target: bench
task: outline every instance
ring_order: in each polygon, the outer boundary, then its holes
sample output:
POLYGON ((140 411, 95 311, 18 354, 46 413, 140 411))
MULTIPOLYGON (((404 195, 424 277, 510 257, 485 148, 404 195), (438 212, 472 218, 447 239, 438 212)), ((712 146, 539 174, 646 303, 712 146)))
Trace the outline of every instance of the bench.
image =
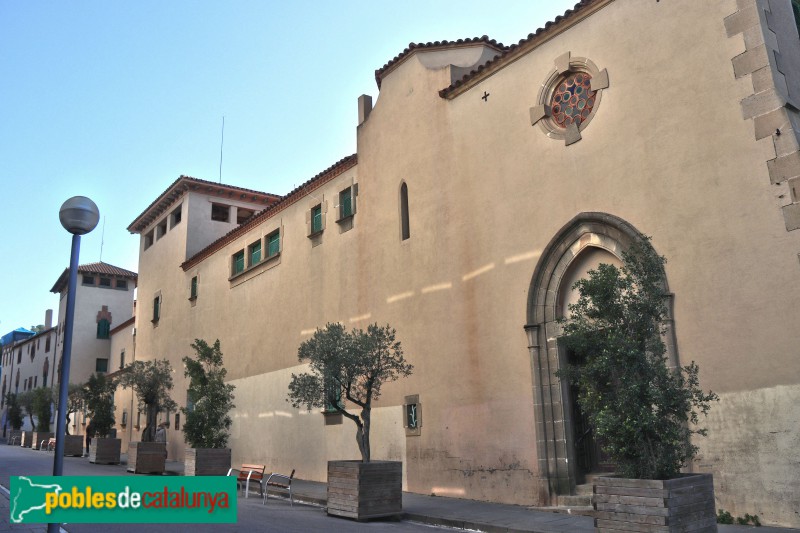
POLYGON ((293 506, 293 498, 291 486, 295 470, 293 469, 290 475, 286 476, 281 474, 273 473, 268 477, 265 484, 266 486, 263 492, 263 503, 266 504, 266 502, 270 488, 287 491, 289 495, 291 505, 293 506))
POLYGON ((240 469, 230 468, 227 475, 230 476, 233 472, 237 472, 237 485, 242 485, 245 493, 245 498, 249 497, 249 486, 251 482, 257 482, 259 486, 261 496, 264 496, 263 483, 264 475, 266 467, 265 465, 252 464, 242 464, 240 469))

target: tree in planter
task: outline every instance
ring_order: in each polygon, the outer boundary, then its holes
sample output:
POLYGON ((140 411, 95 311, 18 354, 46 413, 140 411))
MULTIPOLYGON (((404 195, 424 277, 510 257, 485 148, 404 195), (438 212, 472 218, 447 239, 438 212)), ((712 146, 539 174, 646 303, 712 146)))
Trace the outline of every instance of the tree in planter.
POLYGON ((109 379, 103 374, 93 374, 90 377, 83 389, 83 398, 94 428, 95 436, 103 438, 108 435, 115 424, 114 399, 114 395, 117 385, 113 379, 109 379))
POLYGON ((23 424, 23 412, 17 398, 18 395, 10 392, 6 394, 7 415, 7 419, 9 424, 13 430, 19 430, 23 424))
POLYGON ((29 417, 31 428, 35 428, 36 426, 33 417, 35 413, 34 406, 34 398, 32 389, 16 395, 18 403, 25 415, 29 417))
POLYGON ((623 253, 622 269, 604 263, 573 285, 580 295, 577 303, 569 305, 570 317, 561 321, 566 345, 576 356, 578 364, 568 365, 556 374, 579 386, 578 402, 607 453, 616 464, 617 472, 621 477, 644 479, 669 479, 678 475, 682 466, 695 457, 698 449, 691 441, 692 434, 706 436, 706 429, 693 429, 699 422, 699 413, 707 414, 711 402, 719 398, 712 392, 705 394, 699 386, 698 367, 694 362, 684 367, 670 369, 667 364, 663 322, 667 315, 663 283, 665 258, 656 254, 647 238, 642 238, 623 253))
POLYGON ((349 334, 340 323, 329 323, 324 330, 318 329, 311 338, 301 344, 298 350, 299 361, 310 363, 311 371, 297 375, 293 374, 289 386, 288 400, 296 409, 304 405, 309 411, 313 408, 324 408, 340 413, 354 422, 357 427, 356 439, 364 463, 370 462, 370 431, 372 402, 380 397, 382 384, 411 374, 413 366, 405 361, 400 342, 395 340, 396 331, 388 326, 369 325, 366 331, 355 329, 349 334), (346 408, 347 402, 361 409, 360 415, 350 413, 346 408))
MULTIPOLYGON (((66 435, 70 435, 70 430, 71 414, 80 411, 83 406, 83 398, 84 390, 81 385, 70 383, 68 386, 68 395, 66 419, 66 435)), ((53 397, 56 404, 58 403, 59 395, 58 389, 53 389, 53 397)))
POLYGON ((193 448, 226 448, 232 420, 228 412, 234 407, 233 394, 234 386, 225 383, 226 370, 223 366, 223 356, 218 338, 211 347, 203 339, 196 339, 191 346, 195 352, 196 359, 187 356, 182 358, 185 368, 185 376, 190 379, 187 396, 192 408, 181 408, 186 418, 183 428, 185 441, 193 448))
POLYGON ((32 390, 32 408, 37 418, 36 431, 46 433, 50 431, 50 420, 52 413, 51 409, 52 397, 51 389, 44 387, 40 387, 32 390))
POLYGON ((162 411, 174 411, 178 405, 170 398, 169 393, 173 387, 172 368, 167 359, 163 360, 141 361, 135 361, 126 367, 120 378, 119 383, 124 388, 132 388, 137 395, 139 410, 146 412, 146 426, 142 434, 142 442, 154 442, 155 438, 156 425, 158 413, 162 411))

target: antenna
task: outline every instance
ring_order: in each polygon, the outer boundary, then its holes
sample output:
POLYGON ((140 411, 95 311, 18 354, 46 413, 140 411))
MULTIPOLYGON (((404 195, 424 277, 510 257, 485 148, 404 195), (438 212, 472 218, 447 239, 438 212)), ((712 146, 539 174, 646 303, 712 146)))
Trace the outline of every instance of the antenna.
POLYGON ((223 154, 224 136, 224 132, 225 118, 223 115, 222 120, 221 140, 220 147, 220 155, 219 178, 219 183, 222 184, 222 162, 223 154))
POLYGON ((102 262, 102 257, 104 241, 105 220, 105 215, 103 218, 103 223, 101 237, 100 257, 100 262, 102 262))

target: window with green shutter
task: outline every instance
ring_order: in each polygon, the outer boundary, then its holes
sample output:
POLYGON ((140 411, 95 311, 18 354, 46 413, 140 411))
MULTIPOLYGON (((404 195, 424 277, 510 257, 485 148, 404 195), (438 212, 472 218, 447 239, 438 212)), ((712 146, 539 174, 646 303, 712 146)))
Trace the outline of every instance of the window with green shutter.
POLYGON ((240 250, 232 256, 232 275, 235 275, 244 271, 244 250, 240 250))
POLYGON ((261 260, 261 256, 262 246, 260 238, 259 240, 251 244, 248 249, 249 261, 250 266, 258 264, 261 260))
POLYGON ((159 297, 154 298, 153 305, 153 317, 152 321, 154 322, 158 322, 160 318, 160 296, 157 296, 159 297))
POLYGON ((800 34, 800 0, 792 0, 792 7, 796 24, 798 31, 799 36, 800 34))
POLYGON ((97 323, 97 330, 96 339, 109 339, 110 335, 110 322, 106 319, 100 319, 97 323))
POLYGON ((268 257, 272 257, 277 255, 280 251, 280 232, 281 231, 277 230, 267 236, 268 246, 268 257))
POLYGON ((193 300, 197 298, 197 287, 198 283, 197 276, 193 276, 191 280, 190 289, 190 300, 193 300))
POLYGON ((334 379, 330 378, 325 382, 325 398, 326 398, 324 410, 325 413, 334 413, 338 412, 337 408, 343 409, 344 405, 342 401, 342 390, 338 383, 334 379))
POLYGON ((322 231, 322 207, 323 206, 319 205, 311 209, 311 233, 313 234, 318 233, 322 231))
POLYGON ((352 200, 352 187, 348 187, 348 188, 340 192, 339 202, 340 212, 340 219, 344 219, 353 215, 352 200))

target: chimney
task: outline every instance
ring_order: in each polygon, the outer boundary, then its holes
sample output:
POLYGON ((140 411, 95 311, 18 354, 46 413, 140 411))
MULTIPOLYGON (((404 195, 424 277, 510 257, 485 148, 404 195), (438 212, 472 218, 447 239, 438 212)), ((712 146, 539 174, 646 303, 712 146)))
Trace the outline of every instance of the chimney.
POLYGON ((45 315, 45 329, 50 329, 52 326, 53 309, 47 309, 45 315))
POLYGON ((371 96, 367 95, 361 95, 358 99, 358 125, 360 125, 366 121, 372 109, 372 100, 371 96))

